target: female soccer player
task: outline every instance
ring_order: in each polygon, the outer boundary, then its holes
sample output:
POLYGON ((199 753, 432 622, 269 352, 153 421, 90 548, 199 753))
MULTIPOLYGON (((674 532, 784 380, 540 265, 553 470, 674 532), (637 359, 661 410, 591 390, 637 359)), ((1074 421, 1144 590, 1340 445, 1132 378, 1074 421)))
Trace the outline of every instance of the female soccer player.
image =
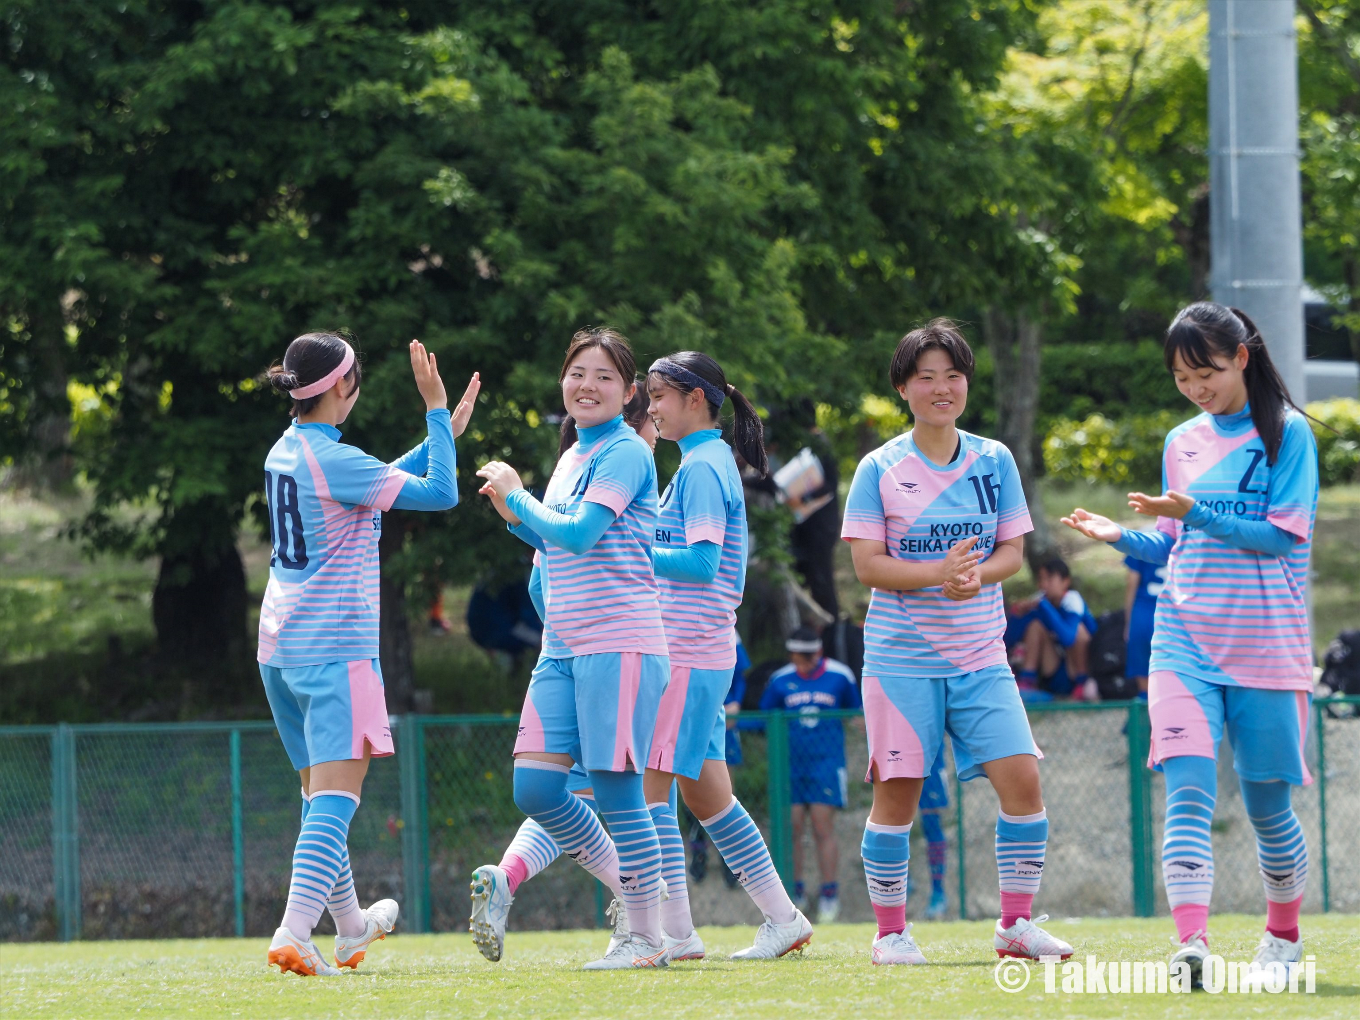
MULTIPOLYGON (((504 853, 499 865, 483 865, 474 870, 470 887, 472 906, 469 930, 479 951, 488 961, 497 962, 502 958, 509 909, 520 886, 554 862, 563 852, 544 828, 531 818, 526 818, 504 853)), ((633 396, 623 407, 623 417, 654 453, 657 434, 653 421, 647 413, 648 401, 644 381, 639 378, 633 396)), ((596 805, 586 772, 577 763, 569 773, 568 790, 584 801, 593 810, 596 805)), ((539 552, 535 552, 529 583, 530 596, 541 620, 546 620, 539 552)), ((562 422, 558 457, 564 455, 578 440, 574 419, 567 415, 562 422)), ((616 898, 609 910, 621 927, 616 928, 616 935, 626 931, 626 913, 616 898)), ((521 523, 501 501, 494 501, 497 510, 512 527, 521 523)))
POLYGON ((363 960, 367 946, 393 929, 399 908, 392 899, 359 911, 345 842, 371 756, 393 754, 379 661, 379 541, 382 513, 388 509, 445 510, 457 505, 455 438, 465 430, 481 384, 475 373, 452 416, 435 358, 417 340, 410 343, 412 370, 426 409, 427 440, 390 465, 341 442, 339 429, 360 396, 361 369, 351 344, 333 333, 308 333, 290 343, 282 364, 268 370, 272 386, 292 396, 294 422, 272 448, 265 462, 265 486, 273 548, 259 627, 258 657, 265 690, 283 743, 301 778, 303 808, 285 914, 268 950, 268 963, 301 975, 335 975, 363 960), (337 925, 334 968, 312 943, 312 930, 328 906, 337 925))
POLYGON ((1157 600, 1148 689, 1152 736, 1150 764, 1166 775, 1166 817, 1162 867, 1166 891, 1182 946, 1172 960, 1187 962, 1196 981, 1208 951, 1206 937, 1213 872, 1210 827, 1216 799, 1216 753, 1226 728, 1244 804, 1256 833, 1267 902, 1266 930, 1254 958, 1259 963, 1296 964, 1303 954, 1298 922, 1307 871, 1306 843, 1291 804, 1291 786, 1312 783, 1303 755, 1313 680, 1307 601, 1309 550, 1318 497, 1317 448, 1308 423, 1293 404, 1256 326, 1244 313, 1216 303, 1198 302, 1179 311, 1165 337, 1164 358, 1180 392, 1203 412, 1167 435, 1163 463, 1163 496, 1130 493, 1129 506, 1158 521, 1152 534, 1127 529, 1078 507, 1064 523, 1129 555, 1167 566, 1165 587, 1157 600))
POLYGON ((814 930, 786 893, 758 827, 735 797, 726 762, 725 701, 736 662, 736 611, 744 590, 747 555, 744 493, 733 451, 722 439, 721 408, 730 400, 734 413, 735 450, 762 476, 769 473, 761 422, 747 398, 727 380, 719 364, 706 354, 686 350, 653 362, 648 374, 649 411, 662 439, 678 443, 683 460, 662 498, 652 551, 670 657, 670 682, 661 701, 645 781, 648 808, 661 841, 664 876, 669 897, 660 907, 670 960, 703 959, 705 951, 691 918, 685 873, 684 843, 669 793, 676 777, 683 799, 765 918, 751 947, 734 953, 732 959, 778 958, 807 944, 814 930))
POLYGON ((526 695, 515 752, 515 799, 519 808, 539 822, 561 848, 616 889, 627 908, 631 933, 587 969, 663 967, 668 963, 659 921, 660 846, 643 794, 642 779, 659 702, 668 681, 669 665, 650 553, 657 508, 655 465, 648 445, 626 424, 621 411, 634 390, 635 361, 627 339, 611 329, 586 329, 573 336, 560 377, 565 407, 578 429, 577 443, 560 458, 541 502, 527 493, 513 467, 492 461, 477 473, 487 481, 482 490, 521 522, 514 530, 542 544, 543 598, 546 610, 543 650, 526 695), (586 768, 597 801, 615 839, 611 842, 592 810, 567 791, 568 771, 573 762, 586 768))
POLYGON ((1029 920, 1044 861, 1048 824, 1042 799, 1035 745, 1002 640, 1005 624, 1000 582, 1021 568, 1024 535, 1032 529, 1014 459, 1002 444, 959 431, 954 424, 964 410, 975 360, 965 338, 949 319, 937 319, 901 339, 891 362, 890 381, 911 409, 915 427, 862 459, 851 484, 842 534, 850 542, 856 575, 873 590, 865 627, 865 661, 862 684, 874 798, 861 847, 866 879, 880 930, 870 952, 874 964, 925 963, 905 921, 909 834, 925 776, 936 769, 945 731, 952 737, 958 775, 966 782, 986 773, 1001 802, 995 837, 1002 907, 993 942, 998 955, 1038 959, 1042 955, 1069 956, 1073 949, 1029 920))

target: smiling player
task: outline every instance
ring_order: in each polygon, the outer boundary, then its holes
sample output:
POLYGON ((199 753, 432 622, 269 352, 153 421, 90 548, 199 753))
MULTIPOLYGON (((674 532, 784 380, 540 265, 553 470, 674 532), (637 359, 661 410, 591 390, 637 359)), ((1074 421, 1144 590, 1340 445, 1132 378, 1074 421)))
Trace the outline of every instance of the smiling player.
POLYGON ((937 319, 903 337, 892 358, 889 380, 913 413, 914 428, 862 458, 852 483, 841 536, 850 541, 856 575, 873 590, 866 622, 862 692, 868 736, 873 802, 861 846, 866 878, 879 929, 870 954, 875 965, 925 963, 905 921, 909 834, 925 777, 940 767, 944 732, 951 735, 960 780, 988 776, 1001 802, 995 837, 1002 907, 993 942, 998 955, 1037 959, 1040 955, 1069 956, 1073 949, 1029 920, 1043 869, 1048 829, 1037 765, 1039 756, 1003 645, 1005 621, 1000 582, 1021 569, 1024 537, 1032 528, 1014 459, 1002 444, 957 430, 955 422, 964 411, 975 359, 964 337, 949 319, 937 319))

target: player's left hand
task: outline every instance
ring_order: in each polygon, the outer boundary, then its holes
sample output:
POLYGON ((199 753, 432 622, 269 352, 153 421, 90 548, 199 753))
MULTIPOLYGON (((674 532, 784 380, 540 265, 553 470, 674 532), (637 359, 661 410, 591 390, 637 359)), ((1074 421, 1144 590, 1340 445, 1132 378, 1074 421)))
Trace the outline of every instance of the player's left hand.
POLYGON ((954 601, 965 601, 974 597, 979 593, 981 585, 980 578, 980 571, 975 567, 968 572, 957 576, 946 581, 942 589, 945 596, 954 601))
POLYGON ((482 487, 481 492, 490 495, 487 491, 489 489, 503 501, 511 492, 524 487, 520 477, 516 470, 508 464, 498 461, 489 461, 476 472, 477 476, 485 479, 487 484, 482 487))
POLYGON ((1141 515, 1156 517, 1166 517, 1180 520, 1195 506, 1195 500, 1189 496, 1174 490, 1168 490, 1163 496, 1152 496, 1139 492, 1129 493, 1129 506, 1141 515))

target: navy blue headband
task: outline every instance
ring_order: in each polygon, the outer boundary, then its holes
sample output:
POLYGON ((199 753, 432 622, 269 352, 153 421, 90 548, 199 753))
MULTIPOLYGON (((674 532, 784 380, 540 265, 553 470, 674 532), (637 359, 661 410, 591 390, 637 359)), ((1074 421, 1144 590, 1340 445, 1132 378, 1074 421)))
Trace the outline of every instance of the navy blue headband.
POLYGON ((720 408, 726 399, 725 392, 712 383, 670 359, 664 357, 657 360, 651 365, 649 372, 661 374, 685 386, 691 390, 697 388, 702 389, 708 402, 720 408))

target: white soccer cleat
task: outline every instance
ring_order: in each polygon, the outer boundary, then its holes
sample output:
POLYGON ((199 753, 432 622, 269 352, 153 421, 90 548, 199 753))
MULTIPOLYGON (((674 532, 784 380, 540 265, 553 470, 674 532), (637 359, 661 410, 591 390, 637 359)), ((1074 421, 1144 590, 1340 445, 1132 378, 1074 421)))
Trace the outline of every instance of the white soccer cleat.
POLYGON ((337 967, 354 969, 363 961, 367 947, 372 943, 382 939, 394 929, 399 913, 398 903, 391 899, 383 899, 376 902, 364 910, 365 930, 361 935, 353 937, 336 936, 334 958, 337 967))
POLYGON ((281 973, 291 972, 304 976, 322 976, 327 977, 340 976, 341 972, 326 961, 312 941, 297 938, 288 928, 281 926, 275 932, 268 951, 267 965, 279 967, 281 973))
POLYGON ((1302 959, 1303 949, 1302 939, 1295 942, 1288 941, 1266 932, 1257 947, 1251 966, 1252 980, 1255 985, 1259 985, 1263 978, 1266 970, 1278 963, 1282 968, 1280 972, 1287 977, 1291 969, 1298 965, 1302 959))
POLYGON ((823 897, 819 898, 817 915, 820 923, 834 923, 839 915, 839 902, 838 897, 823 897))
POLYGON ((503 869, 496 865, 483 865, 474 870, 470 884, 471 914, 468 929, 478 950, 488 961, 497 962, 502 958, 508 913, 513 900, 509 887, 508 877, 503 869))
POLYGON ((994 937, 994 947, 999 957, 1011 957, 1037 960, 1044 956, 1054 956, 1065 960, 1073 954, 1072 946, 1046 932, 1035 923, 1048 920, 1048 915, 1042 915, 1033 921, 1023 918, 1018 919, 1010 928, 1003 929, 999 920, 996 925, 994 937))
POLYGON ((631 932, 628 919, 626 907, 621 900, 615 897, 606 910, 606 917, 613 928, 606 953, 606 957, 629 938, 631 932))
POLYGON ((871 960, 874 965, 925 964, 926 960, 910 933, 912 927, 909 923, 902 933, 889 933, 873 941, 871 948, 871 960))
POLYGON ((663 934, 663 943, 667 951, 669 961, 674 962, 692 960, 701 960, 705 958, 705 948, 701 939, 696 930, 692 930, 689 936, 683 939, 675 939, 663 934))
POLYGON ((1205 960, 1209 954, 1209 950, 1204 932, 1197 932, 1184 942, 1172 956, 1169 962, 1171 966, 1180 963, 1187 963, 1190 969, 1191 987, 1202 987, 1202 972, 1205 960))
POLYGON ((642 936, 630 934, 615 946, 611 943, 611 948, 602 959, 586 963, 583 969, 588 970, 646 969, 664 968, 669 965, 668 952, 665 946, 653 947, 642 936))
POLYGON ((754 944, 750 948, 733 953, 730 958, 734 960, 775 959, 806 946, 813 936, 813 927, 801 911, 795 908, 795 917, 790 922, 775 924, 767 921, 758 928, 754 944))

